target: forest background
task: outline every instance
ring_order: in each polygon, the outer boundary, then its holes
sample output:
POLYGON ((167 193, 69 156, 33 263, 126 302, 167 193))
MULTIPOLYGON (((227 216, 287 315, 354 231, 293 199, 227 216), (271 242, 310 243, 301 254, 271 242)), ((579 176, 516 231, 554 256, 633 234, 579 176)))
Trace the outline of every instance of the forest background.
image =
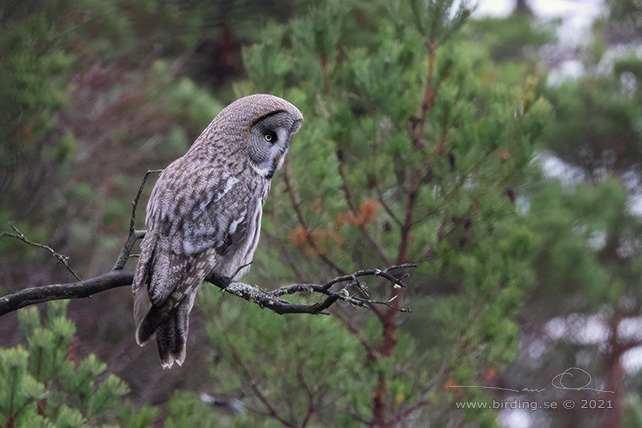
MULTIPOLYGON (((294 139, 285 169, 276 176, 264 216, 261 241, 251 272, 243 281, 268 289, 291 283, 319 283, 359 270, 413 262, 402 290, 372 277, 344 289, 349 294, 365 293, 392 304, 357 308, 344 303, 333 305, 329 315, 279 315, 206 285, 196 301, 185 367, 163 372, 153 348, 134 345, 130 290, 126 286, 83 299, 23 309, 0 317, 0 426, 409 427, 446 426, 572 427, 633 427, 642 426, 642 235, 640 186, 642 159, 642 8, 636 0, 607 0, 579 47, 568 48, 558 36, 559 20, 544 21, 534 16, 525 1, 515 1, 515 12, 504 18, 478 17, 472 4, 444 0, 279 2, 140 0, 5 0, 0 10, 0 230, 46 245, 63 255, 82 280, 110 271, 127 235, 132 201, 147 170, 164 167, 183 153, 224 105, 248 93, 268 92, 288 99, 302 110, 306 123, 294 139), (499 402, 522 403, 522 409, 490 408, 499 402), (570 62, 579 73, 563 73, 570 62)), ((5 234, 0 241, 0 289, 3 295, 33 286, 76 281, 67 268, 48 252, 5 234)), ((313 296, 297 296, 295 302, 315 302, 313 296)))

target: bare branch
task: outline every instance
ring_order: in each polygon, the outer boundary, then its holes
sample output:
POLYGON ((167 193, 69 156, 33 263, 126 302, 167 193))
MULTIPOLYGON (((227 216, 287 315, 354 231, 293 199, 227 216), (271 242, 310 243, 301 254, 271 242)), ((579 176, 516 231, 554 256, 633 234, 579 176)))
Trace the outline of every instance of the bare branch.
POLYGON ((120 254, 112 270, 118 271, 124 269, 125 266, 129 258, 133 256, 131 252, 135 244, 139 239, 143 239, 146 233, 146 230, 134 230, 128 237, 124 243, 120 254))
POLYGON ((61 262, 74 277, 79 281, 81 281, 81 279, 69 265, 68 262, 70 257, 62 255, 58 253, 50 247, 46 245, 41 244, 31 241, 16 227, 12 224, 10 224, 11 228, 17 233, 4 232, 0 233, 0 239, 4 237, 9 237, 17 239, 22 241, 27 244, 35 247, 44 249, 48 251, 61 262))
MULTIPOLYGON (((349 293, 348 287, 358 285, 355 278, 367 276, 378 276, 386 279, 399 287, 404 286, 401 280, 390 274, 391 271, 416 267, 416 265, 404 264, 405 265, 392 266, 383 270, 378 269, 362 270, 350 275, 346 275, 335 278, 323 284, 293 284, 280 287, 270 291, 265 291, 247 284, 216 275, 212 273, 208 276, 207 280, 227 292, 280 314, 295 313, 321 314, 328 308, 337 301, 343 301, 359 307, 368 307, 372 305, 382 305, 391 307, 395 298, 384 301, 366 299, 349 293), (279 297, 289 294, 296 294, 298 293, 317 293, 327 296, 323 301, 312 304, 299 304, 290 302, 279 297), (331 286, 342 282, 349 282, 348 285, 336 291, 331 290, 331 286)), ((409 308, 394 308, 400 312, 409 312, 409 308)))
MULTIPOLYGON (((350 276, 344 276, 336 278, 324 284, 292 284, 268 291, 212 273, 205 279, 226 292, 280 314, 322 314, 328 308, 337 301, 344 301, 356 306, 365 307, 372 305, 382 305, 392 307, 393 299, 385 301, 370 300, 349 293, 347 289, 352 283, 338 291, 331 290, 328 285, 335 284, 348 281, 347 277, 369 276, 377 276, 385 278, 396 284, 401 284, 400 280, 390 275, 389 271, 404 268, 411 268, 415 265, 401 265, 382 270, 375 269, 359 271, 350 276), (324 300, 311 304, 293 303, 279 297, 284 295, 297 293, 316 293, 326 296, 324 300)), ((29 305, 55 300, 83 298, 114 288, 131 285, 133 278, 133 272, 124 272, 120 270, 113 270, 102 275, 83 281, 72 283, 49 285, 24 289, 0 298, 0 316, 29 305)), ((401 312, 409 312, 409 308, 394 308, 401 312)))
POLYGON ((136 212, 140 198, 144 189, 147 180, 150 174, 162 172, 162 169, 157 169, 153 170, 148 170, 144 176, 137 193, 132 203, 132 211, 130 219, 129 230, 128 236, 124 243, 120 254, 112 270, 123 270, 131 254, 133 247, 138 240, 144 238, 145 234, 145 230, 136 230, 135 228, 136 212))
POLYGON ((393 276, 388 272, 404 269, 417 267, 413 264, 408 263, 391 266, 383 270, 377 269, 361 270, 349 275, 340 276, 324 284, 324 288, 328 288, 337 283, 352 280, 356 281, 356 277, 371 276, 379 276, 384 278, 396 285, 400 287, 405 287, 399 278, 393 276))
MULTIPOLYGON (((280 314, 327 314, 326 310, 338 301, 343 301, 351 305, 369 308, 379 316, 381 313, 376 306, 385 306, 397 312, 409 312, 408 308, 402 308, 396 300, 398 295, 394 295, 388 300, 371 300, 367 293, 367 285, 358 278, 379 277, 388 281, 394 289, 405 287, 402 280, 406 275, 393 275, 395 271, 416 268, 415 264, 401 264, 383 269, 372 269, 360 270, 351 274, 343 274, 322 284, 294 284, 283 286, 271 291, 267 291, 211 272, 205 279, 226 292, 280 314), (280 297, 299 293, 308 293, 323 296, 323 300, 310 304, 293 303, 280 297), (332 287, 339 284, 343 285, 337 291, 332 287)), ((135 219, 136 209, 149 174, 160 170, 150 170, 145 175, 134 200, 128 235, 114 268, 109 272, 83 281, 76 275, 77 282, 62 284, 55 284, 24 289, 0 298, 0 316, 27 306, 54 300, 86 298, 98 293, 119 287, 132 285, 134 272, 124 272, 123 269, 137 240, 145 236, 146 230, 135 230, 135 219)), ((0 238, 6 236, 18 239, 30 245, 46 249, 59 259, 73 273, 67 263, 67 258, 57 253, 48 246, 32 242, 25 237, 15 226, 16 234, 6 232, 0 233, 0 238)), ((159 310, 157 314, 161 320, 168 316, 171 310, 168 305, 167 311, 159 310)), ((292 190, 287 182, 288 189, 292 190)))
POLYGON ((111 272, 83 281, 73 283, 48 285, 24 289, 0 298, 0 316, 27 306, 48 301, 90 297, 94 294, 118 287, 130 285, 133 279, 133 272, 111 271, 111 272))
POLYGON ((135 198, 132 202, 132 212, 130 220, 129 231, 130 236, 134 234, 135 230, 135 226, 136 212, 139 201, 145 186, 147 180, 150 174, 155 173, 161 173, 164 169, 155 169, 153 170, 148 170, 145 174, 139 188, 135 198))

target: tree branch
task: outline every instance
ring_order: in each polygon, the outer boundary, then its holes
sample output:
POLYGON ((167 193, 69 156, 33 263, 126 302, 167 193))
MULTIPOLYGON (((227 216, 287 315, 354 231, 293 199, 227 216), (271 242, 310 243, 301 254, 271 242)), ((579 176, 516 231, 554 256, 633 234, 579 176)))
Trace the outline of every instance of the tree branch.
MULTIPOLYGON (((212 273, 205 280, 226 292, 280 314, 321 314, 334 303, 338 301, 344 301, 356 306, 365 307, 372 305, 381 305, 392 307, 392 300, 382 301, 366 299, 350 294, 347 288, 358 285, 353 281, 336 292, 328 287, 341 282, 346 282, 350 276, 341 276, 322 284, 291 284, 268 291, 212 273), (279 297, 285 294, 315 293, 325 296, 324 300, 311 304, 293 303, 279 297)), ((0 298, 0 316, 27 306, 54 300, 86 298, 98 293, 119 287, 132 285, 134 272, 124 272, 120 270, 113 270, 109 272, 87 280, 62 284, 55 284, 24 289, 0 298)), ((402 284, 400 280, 388 273, 391 271, 416 267, 415 265, 408 265, 392 266, 383 270, 375 269, 356 272, 352 276, 379 276, 390 280, 394 279, 394 284, 402 284)), ((399 311, 408 312, 408 308, 400 308, 399 311)))
POLYGON ((35 247, 44 249, 48 251, 61 262, 74 277, 79 281, 81 281, 81 279, 69 265, 68 263, 69 257, 62 255, 58 253, 49 246, 37 243, 30 240, 15 226, 11 223, 10 226, 15 232, 15 233, 4 232, 0 233, 0 239, 4 237, 8 237, 20 240, 27 244, 35 247))
MULTIPOLYGON (((401 264, 383 269, 360 270, 351 274, 344 274, 322 284, 294 284, 283 286, 271 291, 266 291, 254 286, 212 273, 207 276, 206 280, 226 292, 280 314, 296 313, 319 314, 326 314, 325 310, 338 301, 343 301, 355 306, 368 307, 376 311, 376 305, 383 305, 401 312, 409 312, 408 308, 403 308, 395 301, 396 296, 384 301, 370 300, 367 294, 367 285, 358 279, 364 277, 380 277, 386 279, 395 288, 405 287, 402 281, 406 274, 394 275, 395 271, 411 269, 417 266, 412 264, 401 264), (292 303, 280 296, 299 293, 315 293, 325 297, 321 301, 311 304, 292 303), (333 286, 340 284, 340 288, 333 291, 333 286)), ((145 175, 134 200, 128 235, 114 268, 109 272, 87 280, 82 280, 76 275, 77 282, 42 286, 24 289, 0 298, 0 316, 27 306, 54 300, 86 298, 98 293, 119 287, 131 285, 134 276, 134 272, 124 272, 123 269, 129 257, 136 241, 144 236, 147 231, 135 229, 135 218, 137 206, 149 174, 160 170, 149 170, 145 175)), ((47 246, 30 241, 15 228, 16 234, 3 232, 0 237, 7 236, 18 239, 30 245, 45 249, 55 255, 73 273, 72 269, 66 264, 67 257, 60 255, 47 246)), ((163 318, 170 314, 162 312, 158 315, 163 318)))
POLYGON ((62 284, 56 284, 27 288, 5 296, 0 298, 0 316, 27 306, 54 300, 60 300, 76 298, 85 298, 104 291, 123 286, 131 285, 133 278, 133 272, 112 271, 105 274, 84 281, 62 284))
POLYGON ((153 173, 159 173, 163 171, 162 169, 158 169, 154 170, 148 170, 144 176, 135 198, 132 202, 132 211, 130 220, 128 237, 124 243, 120 254, 112 270, 123 270, 131 254, 133 247, 138 240, 144 238, 145 234, 145 230, 136 230, 135 227, 136 212, 138 204, 149 175, 153 173))

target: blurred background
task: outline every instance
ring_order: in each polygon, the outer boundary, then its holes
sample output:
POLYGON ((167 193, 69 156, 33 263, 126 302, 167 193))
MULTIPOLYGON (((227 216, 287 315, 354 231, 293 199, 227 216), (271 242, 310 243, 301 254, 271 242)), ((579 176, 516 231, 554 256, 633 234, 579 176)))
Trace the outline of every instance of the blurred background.
MULTIPOLYGON (((25 381, 24 407, 16 412, 13 393, 0 396, 0 424, 11 426, 46 420, 56 426, 91 426, 360 427, 496 426, 515 427, 642 427, 642 82, 642 4, 636 0, 488 0, 479 3, 442 0, 307 1, 161 0, 3 0, 0 9, 0 231, 17 230, 64 255, 82 279, 110 271, 126 238, 133 199, 147 169, 163 168, 185 152, 221 108, 242 95, 265 91, 288 99, 302 111, 306 122, 294 139, 285 169, 274 178, 252 271, 243 281, 268 289, 295 282, 324 282, 343 273, 412 262, 405 291, 376 280, 366 280, 372 298, 395 299, 392 305, 366 309, 337 304, 329 316, 277 315, 205 286, 192 315, 186 366, 163 372, 155 348, 135 346, 130 291, 127 286, 61 306, 7 314, 0 319, 0 359, 25 381)), ((76 281, 66 268, 47 252, 6 237, 0 240, 0 289, 2 295, 33 286, 76 281)), ((153 183, 147 183, 136 226, 143 229, 143 209, 153 183)), ((11 371, 0 371, 0 389, 11 390, 11 371)))

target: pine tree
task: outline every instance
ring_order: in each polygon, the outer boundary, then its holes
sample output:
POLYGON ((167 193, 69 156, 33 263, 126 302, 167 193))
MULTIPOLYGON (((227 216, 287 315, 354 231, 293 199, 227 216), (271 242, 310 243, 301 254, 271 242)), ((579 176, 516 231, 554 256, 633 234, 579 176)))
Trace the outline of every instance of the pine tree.
POLYGON ((106 364, 99 362, 93 354, 81 359, 75 355, 73 342, 75 325, 65 317, 67 302, 57 302, 48 304, 46 319, 41 319, 38 309, 32 308, 21 311, 19 315, 22 328, 27 338, 27 347, 18 346, 8 349, 0 349, 0 426, 8 428, 17 427, 77 427, 115 422, 122 418, 128 427, 146 427, 156 415, 156 409, 146 408, 132 413, 131 406, 122 407, 122 398, 128 391, 128 386, 115 376, 106 374, 106 364))
MULTIPOLYGON (((482 382, 513 359, 517 350, 518 326, 510 319, 518 313, 533 275, 529 265, 537 239, 516 214, 515 194, 526 179, 535 144, 551 107, 535 93, 536 77, 518 73, 500 81, 485 52, 457 35, 471 10, 448 1, 355 3, 330 1, 286 25, 267 27, 260 43, 243 51, 248 80, 238 85, 239 93, 268 92, 286 97, 305 112, 306 123, 293 144, 282 179, 274 178, 273 191, 284 196, 270 200, 263 223, 263 248, 253 269, 261 283, 306 282, 359 269, 408 262, 418 263, 406 290, 368 283, 369 294, 392 300, 391 307, 375 308, 366 313, 345 307, 334 309, 332 319, 275 317, 228 301, 207 289, 200 305, 209 320, 208 332, 218 350, 219 366, 211 370, 223 388, 252 396, 252 409, 287 426, 418 426, 460 419, 462 412, 454 409, 454 400, 487 400, 480 390, 461 390, 456 386, 482 382), (398 311, 407 305, 415 311, 406 317, 398 311)), ((469 410, 466 417, 488 427, 496 423, 494 410, 469 410)), ((363 293, 357 286, 347 292, 363 293)))

